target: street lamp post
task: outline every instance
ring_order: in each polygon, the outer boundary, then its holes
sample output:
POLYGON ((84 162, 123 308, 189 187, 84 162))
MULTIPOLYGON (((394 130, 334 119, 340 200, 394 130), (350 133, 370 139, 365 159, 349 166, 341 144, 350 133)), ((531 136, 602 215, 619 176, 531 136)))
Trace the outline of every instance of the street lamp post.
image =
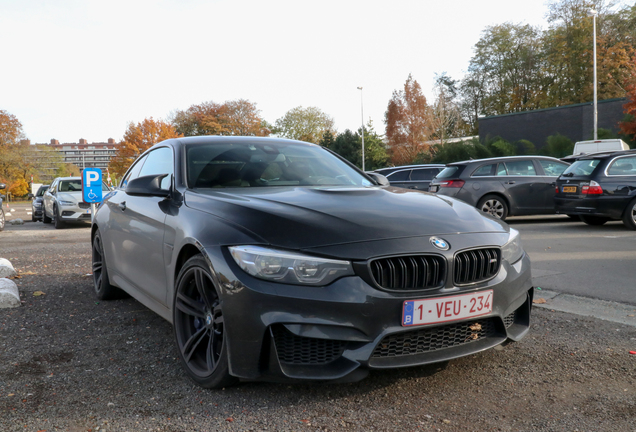
POLYGON ((364 135, 364 125, 363 104, 363 98, 362 93, 363 87, 357 87, 357 89, 361 91, 361 108, 362 128, 362 171, 365 171, 365 154, 364 135))
POLYGON ((597 56, 596 49, 597 51, 596 42, 596 24, 597 10, 591 10, 590 12, 593 18, 593 64, 594 86, 594 140, 598 140, 598 123, 597 100, 597 56))

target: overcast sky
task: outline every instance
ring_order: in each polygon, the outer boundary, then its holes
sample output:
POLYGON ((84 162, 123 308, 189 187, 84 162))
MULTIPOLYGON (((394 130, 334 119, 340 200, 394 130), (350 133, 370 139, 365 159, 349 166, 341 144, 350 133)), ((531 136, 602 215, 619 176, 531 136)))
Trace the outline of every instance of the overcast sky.
POLYGON ((349 0, 297 1, 127 0, 0 0, 0 38, 2 45, 0 68, 0 107, 18 117, 31 143, 49 142, 53 137, 61 142, 121 140, 129 122, 140 122, 145 118, 166 119, 171 111, 207 101, 221 102, 246 98, 260 108, 262 117, 272 124, 291 108, 315 106, 334 118, 338 131, 355 130, 361 125, 360 92, 356 87, 363 86, 364 121, 372 120, 377 132, 384 133, 384 113, 393 91, 402 88, 410 72, 431 100, 435 74, 445 72, 457 80, 464 76, 475 45, 485 27, 506 22, 525 23, 545 27, 546 0, 367 1, 349 0))

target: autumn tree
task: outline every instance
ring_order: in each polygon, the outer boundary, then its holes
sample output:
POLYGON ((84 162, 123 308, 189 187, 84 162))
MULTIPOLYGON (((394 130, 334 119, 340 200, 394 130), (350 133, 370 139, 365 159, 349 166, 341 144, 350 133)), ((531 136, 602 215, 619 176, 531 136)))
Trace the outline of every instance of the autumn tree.
POLYGON ((481 110, 480 115, 497 115, 542 107, 543 92, 542 87, 542 67, 543 55, 541 51, 541 42, 539 30, 529 25, 506 23, 498 25, 486 27, 474 48, 475 52, 469 63, 469 73, 474 77, 479 77, 482 93, 481 110))
POLYGON ((402 90, 395 90, 389 103, 385 114, 386 134, 391 162, 396 165, 403 165, 413 162, 419 154, 428 150, 428 142, 433 134, 432 125, 431 110, 418 82, 409 74, 402 90))
POLYGON ((5 110, 0 110, 0 146, 5 146, 13 144, 17 144, 20 140, 24 139, 24 135, 21 122, 16 117, 5 110))
POLYGON ((286 112, 284 116, 275 121, 274 129, 274 133, 281 137, 309 142, 317 144, 321 141, 326 132, 330 132, 335 135, 335 123, 332 117, 331 117, 316 107, 303 108, 301 105, 286 112))
POLYGON ((176 131, 172 125, 161 120, 155 120, 151 117, 136 124, 130 123, 124 135, 123 139, 119 144, 117 152, 110 161, 109 167, 109 171, 120 179, 132 163, 136 158, 153 145, 164 140, 183 136, 176 131))
POLYGON ((271 132, 267 124, 260 116, 260 112, 253 103, 243 99, 240 99, 219 104, 212 101, 190 106, 186 111, 177 110, 171 115, 170 122, 177 132, 185 136, 214 135, 237 136, 268 136, 271 132))
POLYGON ((458 82, 450 77, 445 72, 436 76, 434 90, 436 97, 432 107, 431 118, 433 131, 432 138, 442 144, 449 138, 459 137, 469 131, 462 117, 460 107, 457 101, 458 90, 457 86, 458 82))

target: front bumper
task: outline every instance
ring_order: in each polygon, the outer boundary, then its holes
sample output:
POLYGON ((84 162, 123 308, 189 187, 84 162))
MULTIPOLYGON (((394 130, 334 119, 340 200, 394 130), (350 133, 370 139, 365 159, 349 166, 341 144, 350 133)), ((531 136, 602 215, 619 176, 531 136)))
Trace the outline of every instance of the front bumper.
POLYGON ((272 283, 253 278, 240 270, 226 252, 220 249, 206 250, 215 268, 215 275, 221 288, 231 374, 247 380, 328 380, 351 381, 363 378, 370 370, 414 366, 449 360, 486 350, 509 340, 519 340, 528 332, 532 298, 530 261, 527 255, 513 265, 503 262, 498 274, 491 280, 467 287, 453 287, 451 281, 436 291, 399 293, 383 291, 370 285, 359 276, 345 277, 325 287, 305 287, 272 283), (402 327, 401 322, 404 301, 461 294, 493 289, 493 306, 490 314, 476 318, 422 326, 402 327))
POLYGON ((73 205, 62 205, 58 204, 59 208, 58 211, 62 221, 67 222, 91 221, 91 213, 90 204, 84 203, 77 203, 73 205))
POLYGON ((42 219, 43 214, 43 210, 42 206, 38 207, 32 207, 32 215, 34 219, 42 219))

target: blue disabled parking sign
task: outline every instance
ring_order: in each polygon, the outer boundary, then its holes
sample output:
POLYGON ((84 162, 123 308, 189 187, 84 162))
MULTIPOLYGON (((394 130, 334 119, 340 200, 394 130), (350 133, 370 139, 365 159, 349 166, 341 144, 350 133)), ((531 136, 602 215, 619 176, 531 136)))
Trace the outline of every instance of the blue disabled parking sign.
POLYGON ((87 203, 98 203, 102 201, 102 172, 100 168, 85 168, 82 172, 82 191, 83 201, 87 203))

